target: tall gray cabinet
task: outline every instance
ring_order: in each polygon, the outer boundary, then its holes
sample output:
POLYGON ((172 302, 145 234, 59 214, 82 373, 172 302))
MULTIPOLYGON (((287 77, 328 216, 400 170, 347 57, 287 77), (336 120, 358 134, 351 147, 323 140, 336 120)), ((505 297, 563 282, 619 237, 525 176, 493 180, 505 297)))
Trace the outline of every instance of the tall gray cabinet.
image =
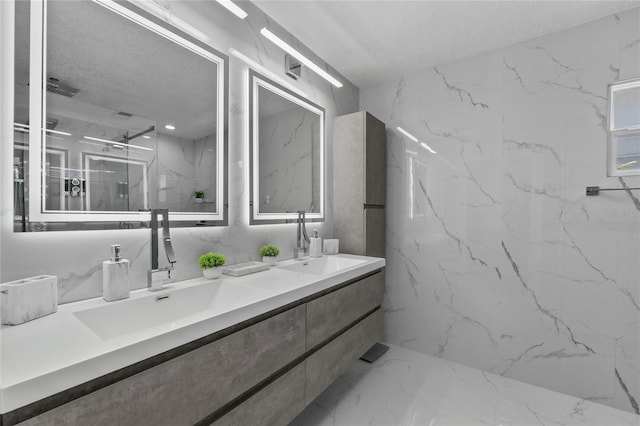
POLYGON ((334 121, 334 236, 340 240, 340 252, 344 253, 382 257, 385 257, 386 189, 386 143, 385 124, 366 111, 362 111, 338 117, 334 121))

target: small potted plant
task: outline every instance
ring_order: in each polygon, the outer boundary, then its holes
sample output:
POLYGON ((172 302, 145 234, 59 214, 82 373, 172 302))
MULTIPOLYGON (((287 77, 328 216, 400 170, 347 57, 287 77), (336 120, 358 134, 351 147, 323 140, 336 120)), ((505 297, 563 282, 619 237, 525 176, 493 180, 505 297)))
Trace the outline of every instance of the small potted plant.
POLYGON ((210 252, 200 256, 199 261, 199 265, 202 269, 204 277, 208 279, 217 279, 221 277, 222 271, 222 267, 226 262, 225 256, 219 253, 214 253, 210 252))
POLYGON ((260 248, 260 253, 262 257, 262 261, 269 264, 271 266, 275 266, 277 262, 277 256, 279 255, 280 251, 277 246, 269 244, 270 245, 265 245, 260 248))
POLYGON ((198 203, 202 203, 204 199, 204 191, 199 190, 195 190, 193 194, 195 198, 195 202, 198 203))

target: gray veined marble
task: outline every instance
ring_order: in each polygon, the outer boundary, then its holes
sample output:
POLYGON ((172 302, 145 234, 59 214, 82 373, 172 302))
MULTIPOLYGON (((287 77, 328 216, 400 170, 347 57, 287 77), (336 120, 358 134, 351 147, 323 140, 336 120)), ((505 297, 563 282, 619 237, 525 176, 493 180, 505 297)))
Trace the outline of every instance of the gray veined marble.
MULTIPOLYGON (((640 394, 640 270, 637 266, 640 253, 640 195, 635 191, 621 191, 602 197, 584 197, 587 184, 627 188, 640 186, 640 177, 606 178, 606 88, 610 82, 640 76, 640 9, 636 9, 454 63, 432 67, 361 91, 361 107, 380 117, 387 117, 388 177, 387 255, 385 307, 385 339, 392 343, 522 381, 637 413, 640 394), (410 132, 437 153, 430 152, 395 130, 398 126, 410 132)), ((586 410, 579 404, 576 414, 586 410)))
POLYGON ((57 277, 48 275, 43 275, 0 284, 0 314, 3 325, 17 325, 57 312, 58 304, 57 277))
POLYGON ((319 200, 309 185, 313 182, 312 175, 314 158, 317 158, 317 142, 319 135, 317 127, 317 117, 302 108, 298 108, 267 116, 260 120, 259 130, 260 134, 260 211, 266 213, 291 212, 300 209, 311 211, 319 207, 319 200))
POLYGON ((293 421, 292 426, 368 425, 378 426, 399 425, 540 425, 637 426, 640 422, 640 416, 591 401, 565 395, 396 346, 391 344, 390 350, 372 365, 361 361, 352 366, 293 421))

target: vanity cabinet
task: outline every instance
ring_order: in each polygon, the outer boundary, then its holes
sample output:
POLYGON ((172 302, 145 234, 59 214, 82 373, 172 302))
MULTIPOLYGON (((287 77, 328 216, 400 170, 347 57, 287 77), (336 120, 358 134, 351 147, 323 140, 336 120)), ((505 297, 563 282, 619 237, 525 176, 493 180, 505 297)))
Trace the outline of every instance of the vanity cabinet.
POLYGON ((306 321, 307 325, 306 342, 307 350, 314 348, 336 333, 342 331, 363 316, 381 305, 384 291, 384 274, 380 273, 370 276, 312 301, 307 304, 306 321))
POLYGON ((384 272, 380 271, 310 301, 306 303, 306 358, 293 369, 260 391, 214 423, 215 426, 240 425, 285 425, 292 421, 306 406, 310 404, 357 360, 382 337, 382 312, 381 307, 384 290, 384 272))
POLYGON ((278 379, 221 418, 213 424, 217 426, 260 425, 270 426, 285 425, 291 422, 305 407, 305 371, 306 362, 302 362, 278 379))
POLYGON ((304 354, 305 330, 305 306, 301 305, 174 358, 25 421, 24 425, 40 425, 44 424, 61 425, 192 425, 223 406, 275 373, 284 365, 304 354))
POLYGON ((377 310, 311 355, 306 362, 306 391, 305 396, 307 406, 322 392, 347 370, 350 365, 361 356, 381 338, 382 322, 382 309, 377 310))
POLYGON ((385 124, 366 111, 362 111, 334 118, 334 234, 340 241, 340 251, 344 253, 381 257, 385 257, 385 238, 386 216, 385 212, 386 194, 386 137, 385 124))
POLYGON ((25 407, 18 415, 3 415, 1 425, 155 425, 284 425, 291 421, 382 336, 382 302, 384 279, 382 270, 377 270, 276 309, 249 320, 156 356, 140 363, 151 362, 149 369, 134 365, 25 407))

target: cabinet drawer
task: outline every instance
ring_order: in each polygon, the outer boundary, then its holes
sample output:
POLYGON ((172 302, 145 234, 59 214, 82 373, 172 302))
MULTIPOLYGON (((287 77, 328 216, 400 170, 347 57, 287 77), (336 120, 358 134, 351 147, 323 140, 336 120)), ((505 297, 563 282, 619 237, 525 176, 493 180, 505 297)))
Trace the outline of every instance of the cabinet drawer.
POLYGON ((23 425, 66 425, 70 424, 89 425, 193 425, 274 373, 284 365, 304 353, 305 329, 305 306, 299 306, 218 340, 89 394, 26 421, 23 425))
POLYGON ((381 305, 384 291, 384 275, 382 271, 345 287, 307 303, 307 349, 313 348, 334 334, 355 321, 373 309, 381 305))
POLYGON ((342 374, 362 355, 382 337, 382 310, 378 309, 344 333, 310 356, 306 361, 306 405, 310 404, 313 400, 342 374))
POLYGON ((288 372, 215 422, 212 425, 217 426, 258 425, 271 426, 288 425, 305 407, 305 363, 302 362, 288 372))
POLYGON ((366 256, 385 257, 386 233, 385 235, 386 219, 385 208, 368 208, 364 210, 364 233, 365 237, 364 246, 364 253, 366 256))

